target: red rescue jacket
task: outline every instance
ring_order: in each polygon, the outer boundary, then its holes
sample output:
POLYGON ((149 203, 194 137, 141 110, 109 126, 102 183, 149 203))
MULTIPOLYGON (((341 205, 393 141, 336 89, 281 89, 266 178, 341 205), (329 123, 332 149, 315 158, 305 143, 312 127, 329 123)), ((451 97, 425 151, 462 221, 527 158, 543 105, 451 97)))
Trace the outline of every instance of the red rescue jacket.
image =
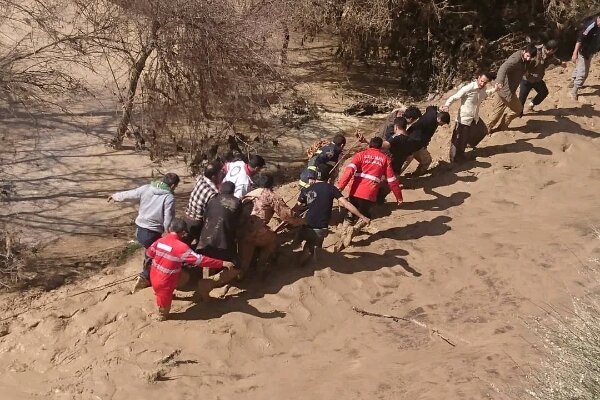
POLYGON ((376 201, 382 177, 386 180, 395 196, 398 201, 403 200, 401 186, 394 174, 391 164, 390 158, 380 150, 375 148, 369 148, 369 149, 356 153, 345 169, 343 174, 338 183, 338 189, 343 190, 353 177, 353 181, 350 190, 350 196, 372 201, 376 201))
POLYGON ((146 251, 147 255, 153 259, 150 274, 151 283, 154 288, 165 288, 170 287, 175 288, 179 279, 181 273, 182 265, 186 264, 209 268, 223 268, 223 261, 200 255, 192 251, 188 245, 181 241, 176 233, 170 233, 154 242, 146 251))

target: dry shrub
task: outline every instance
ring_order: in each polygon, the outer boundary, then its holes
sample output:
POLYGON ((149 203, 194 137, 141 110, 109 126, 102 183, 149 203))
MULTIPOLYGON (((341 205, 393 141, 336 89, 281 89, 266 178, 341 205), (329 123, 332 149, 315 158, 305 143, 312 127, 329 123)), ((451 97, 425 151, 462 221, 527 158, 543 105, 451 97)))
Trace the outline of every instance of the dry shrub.
POLYGON ((549 310, 549 318, 544 321, 538 321, 534 328, 544 341, 544 346, 548 353, 548 359, 543 363, 541 371, 536 375, 537 385, 527 392, 534 398, 542 400, 595 400, 600 398, 600 336, 600 297, 596 294, 582 299, 573 299, 573 311, 566 317, 556 310, 549 310))
POLYGON ((25 266, 24 253, 26 249, 24 245, 20 243, 18 235, 12 231, 7 229, 6 226, 2 226, 0 233, 0 286, 2 287, 11 289, 21 280, 24 266, 25 266))
MULTIPOLYGON (((539 318, 529 325, 536 334, 542 339, 547 356, 538 373, 534 374, 535 384, 527 393, 533 398, 543 400, 595 400, 600 398, 600 293, 597 288, 581 298, 573 298, 573 310, 559 310, 551 306, 546 307, 546 318, 539 318)), ((600 282, 600 262, 597 257, 593 257, 588 260, 589 264, 585 265, 585 273, 591 282, 600 282)), ((594 236, 600 240, 600 230, 593 228, 594 236)), ((600 248, 596 248, 595 254, 600 253, 600 248)))

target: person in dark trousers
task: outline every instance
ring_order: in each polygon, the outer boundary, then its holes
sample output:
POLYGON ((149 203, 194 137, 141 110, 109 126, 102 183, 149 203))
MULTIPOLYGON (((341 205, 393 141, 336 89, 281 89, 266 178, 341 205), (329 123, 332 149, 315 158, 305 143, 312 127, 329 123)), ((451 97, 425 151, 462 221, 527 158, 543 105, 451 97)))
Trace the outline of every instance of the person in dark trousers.
POLYGON ((408 128, 407 132, 410 138, 418 143, 418 150, 413 153, 412 157, 418 161, 419 165, 412 175, 419 176, 427 172, 432 161, 432 158, 427 148, 438 127, 450 124, 450 116, 448 112, 439 110, 437 106, 428 106, 422 117, 418 119, 415 123, 408 128))
POLYGON ((456 121, 452 136, 449 157, 450 161, 459 163, 465 161, 465 150, 468 145, 475 148, 488 133, 486 125, 479 115, 481 103, 490 95, 494 93, 496 89, 485 89, 491 80, 495 79, 495 75, 489 72, 480 72, 475 80, 465 85, 457 91, 454 95, 450 96, 441 108, 444 111, 448 111, 450 106, 456 101, 460 100, 461 104, 457 114, 456 121))
POLYGON ((211 199, 207 205, 204 214, 204 222, 197 249, 200 254, 214 258, 233 262, 239 265, 237 254, 236 236, 241 214, 241 201, 234 194, 237 186, 232 182, 226 181, 222 183, 219 194, 211 199))
POLYGON ((555 54, 558 49, 558 42, 555 40, 549 40, 546 44, 537 46, 537 55, 531 61, 526 70, 526 73, 520 84, 519 93, 519 100, 524 110, 527 97, 532 89, 536 91, 536 95, 529 104, 529 111, 535 111, 535 107, 539 105, 549 94, 547 86, 544 80, 545 72, 548 67, 552 65, 561 66, 564 68, 568 65, 556 57, 555 54))
MULTIPOLYGON (((370 140, 369 149, 358 152, 351 159, 337 185, 338 189, 342 191, 351 183, 349 193, 349 201, 364 215, 371 219, 372 210, 383 183, 394 193, 398 206, 403 202, 401 186, 393 171, 389 157, 381 149, 383 142, 382 137, 375 137, 370 140)), ((359 232, 365 225, 364 221, 357 222, 358 218, 353 213, 349 212, 344 221, 341 240, 336 247, 336 252, 351 245, 353 236, 359 232)))
POLYGON ((529 44, 525 49, 519 50, 512 54, 501 66, 497 74, 496 83, 496 87, 497 91, 492 98, 492 110, 489 117, 488 131, 491 133, 506 130, 514 119, 521 115, 522 111, 522 106, 516 94, 516 92, 526 72, 527 67, 533 58, 537 57, 537 49, 535 45, 529 44))
POLYGON ((327 166, 321 165, 316 172, 316 182, 309 186, 306 191, 301 192, 298 203, 308 207, 304 218, 305 224, 301 228, 298 239, 305 242, 303 248, 300 263, 302 266, 312 258, 316 257, 316 249, 321 248, 324 240, 327 236, 329 232, 328 226, 331 218, 334 199, 337 199, 340 205, 362 220, 365 226, 370 222, 370 219, 363 215, 350 201, 345 198, 337 187, 327 182, 329 178, 329 172, 327 166))
POLYGON ((592 56, 600 50, 600 13, 589 20, 585 21, 582 28, 579 32, 576 44, 572 56, 572 62, 576 64, 572 76, 571 90, 568 95, 573 99, 577 100, 579 90, 585 82, 589 74, 592 56))
POLYGON ((188 233, 186 240, 187 245, 192 245, 193 241, 198 241, 200 236, 206 206, 210 200, 218 194, 219 174, 221 169, 219 165, 209 164, 202 175, 197 180, 195 186, 191 193, 185 213, 185 221, 187 225, 188 233))
POLYGON ((381 147, 385 150, 389 152, 391 159, 391 165, 393 170, 396 175, 400 175, 402 171, 402 167, 407 159, 410 156, 421 148, 421 142, 415 138, 410 136, 407 131, 407 120, 403 117, 397 117, 394 121, 394 128, 393 135, 386 140, 381 147))
MULTIPOLYGON (((139 243, 146 249, 147 249, 166 232, 172 221, 175 216, 175 203, 174 190, 178 186, 180 179, 178 175, 174 173, 167 173, 161 181, 155 181, 132 190, 119 192, 113 194, 108 198, 108 202, 114 201, 119 202, 127 200, 135 200, 139 201, 139 210, 138 215, 135 221, 136 227, 136 237, 139 243)), ((142 271, 136 281, 131 293, 134 293, 139 289, 150 286, 149 265, 150 259, 145 255, 142 271)))

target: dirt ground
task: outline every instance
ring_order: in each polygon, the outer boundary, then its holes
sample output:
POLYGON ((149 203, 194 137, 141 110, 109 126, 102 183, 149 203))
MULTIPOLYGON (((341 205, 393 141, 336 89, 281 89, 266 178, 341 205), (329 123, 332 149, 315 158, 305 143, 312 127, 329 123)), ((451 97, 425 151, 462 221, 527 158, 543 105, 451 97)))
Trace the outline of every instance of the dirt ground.
MULTIPOLYGON (((263 281, 250 280, 220 299, 218 290, 212 303, 194 303, 184 297, 174 302, 173 319, 159 324, 151 318, 154 307, 151 289, 129 296, 127 290, 142 261, 141 251, 125 262, 52 290, 2 294, 0 298, 0 388, 5 399, 225 399, 306 398, 333 399, 490 399, 524 398, 520 390, 531 385, 530 375, 545 354, 539 340, 526 326, 527 319, 544 316, 543 308, 549 305, 568 313, 571 298, 598 288, 589 268, 599 242, 593 228, 600 226, 597 182, 600 177, 598 95, 600 91, 599 64, 596 60, 579 104, 565 98, 567 73, 559 68, 548 72, 550 95, 537 112, 518 119, 510 130, 487 137, 476 151, 476 160, 451 170, 446 163, 451 129, 440 128, 429 147, 438 165, 428 177, 403 179, 405 203, 400 207, 389 203, 378 209, 372 234, 359 236, 352 247, 340 253, 325 252, 315 265, 297 268, 292 250, 283 249, 279 267, 263 281), (358 310, 407 318, 399 321, 360 314, 358 310)), ((6 191, 0 218, 46 257, 77 254, 83 257, 124 245, 133 235, 134 206, 106 204, 108 193, 138 185, 170 169, 186 175, 186 169, 177 159, 156 165, 132 148, 113 151, 104 146, 117 121, 109 99, 78 104, 76 115, 42 114, 33 123, 29 115, 5 115, 2 121, 2 188, 6 191)), ((266 150, 271 169, 284 170, 302 162, 303 150, 316 138, 361 128, 372 132, 384 117, 358 118, 340 114, 360 85, 326 63, 332 49, 322 46, 295 56, 298 89, 321 107, 320 118, 298 129, 280 129, 280 146, 266 150)), ((177 197, 182 207, 195 179, 187 175, 177 197)), ((292 198, 296 189, 291 185, 280 188, 286 199, 292 198)))

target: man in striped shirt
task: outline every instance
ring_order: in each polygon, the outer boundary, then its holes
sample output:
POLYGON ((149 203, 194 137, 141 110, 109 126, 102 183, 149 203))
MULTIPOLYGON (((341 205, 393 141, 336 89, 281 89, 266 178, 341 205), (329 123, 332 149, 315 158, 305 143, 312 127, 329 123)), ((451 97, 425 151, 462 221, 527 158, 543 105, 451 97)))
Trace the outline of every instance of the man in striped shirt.
POLYGON ((154 291, 160 320, 166 320, 170 311, 174 291, 177 286, 182 270, 183 264, 199 267, 220 269, 225 268, 231 270, 235 268, 233 263, 219 260, 206 256, 200 255, 192 251, 188 245, 180 239, 186 234, 186 224, 183 220, 175 218, 169 228, 169 233, 156 241, 147 249, 147 254, 152 260, 150 275, 151 284, 154 291))
POLYGON ((205 209, 208 202, 219 193, 217 187, 220 169, 218 165, 209 164, 205 170, 203 175, 199 177, 189 199, 188 205, 185 211, 185 220, 187 224, 188 232, 186 243, 190 246, 195 240, 199 240, 202 227, 205 209))

